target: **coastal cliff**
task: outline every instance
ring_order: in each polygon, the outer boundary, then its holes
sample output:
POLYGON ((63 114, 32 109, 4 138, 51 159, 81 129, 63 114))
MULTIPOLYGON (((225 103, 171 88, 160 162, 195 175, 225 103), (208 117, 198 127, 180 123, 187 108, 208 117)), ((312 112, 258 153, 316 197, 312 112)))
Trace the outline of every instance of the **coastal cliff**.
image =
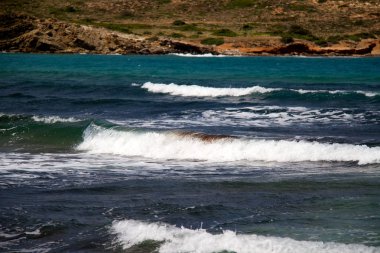
POLYGON ((97 27, 93 25, 73 23, 62 21, 52 18, 38 18, 28 15, 11 13, 0 15, 0 51, 7 52, 46 53, 81 53, 104 54, 168 54, 173 53, 196 54, 252 55, 309 55, 314 56, 318 55, 335 56, 367 56, 380 55, 380 38, 368 38, 357 41, 344 40, 334 44, 321 46, 311 41, 303 39, 292 39, 288 41, 282 41, 274 37, 261 38, 261 40, 236 39, 232 42, 218 43, 206 45, 196 41, 191 41, 181 38, 174 39, 166 36, 154 36, 140 35, 113 30, 105 27, 97 27))
POLYGON ((9 14, 0 16, 0 50, 8 52, 47 53, 84 53, 107 54, 153 54, 186 53, 198 54, 209 53, 217 53, 208 47, 194 46, 184 43, 166 40, 151 40, 141 36, 112 31, 102 28, 97 28, 86 25, 71 24, 53 19, 39 19, 24 15, 9 14))

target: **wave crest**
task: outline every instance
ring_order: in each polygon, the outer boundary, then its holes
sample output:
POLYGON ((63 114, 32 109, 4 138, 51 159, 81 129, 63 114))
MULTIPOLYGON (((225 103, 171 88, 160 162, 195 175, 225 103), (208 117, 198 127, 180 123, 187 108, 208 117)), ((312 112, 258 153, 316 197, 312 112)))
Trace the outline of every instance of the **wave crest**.
POLYGON ((132 156, 139 156, 148 158, 159 159, 197 160, 215 162, 226 162, 246 160, 251 161, 286 162, 321 161, 357 162, 361 164, 380 163, 380 147, 370 147, 363 145, 339 144, 329 144, 314 142, 299 141, 242 139, 230 138, 212 138, 206 141, 198 136, 188 134, 184 135, 177 132, 150 132, 120 131, 113 129, 107 129, 92 124, 84 132, 83 141, 77 148, 80 150, 85 150, 94 153, 103 153, 132 156))
MULTIPOLYGON (((293 92, 300 94, 338 94, 345 95, 354 93, 355 94, 363 95, 367 97, 374 97, 379 95, 379 93, 367 91, 331 90, 316 90, 294 89, 274 88, 270 88, 259 86, 253 86, 245 88, 223 88, 211 87, 195 85, 180 85, 173 83, 167 84, 159 83, 145 82, 141 87, 153 93, 160 93, 186 97, 216 97, 229 96, 233 97, 244 96, 251 94, 257 93, 262 94, 280 91, 284 91, 293 92)), ((134 86, 136 85, 132 84, 134 86)))
POLYGON ((233 96, 245 96, 254 93, 266 93, 274 91, 280 89, 272 88, 266 88, 259 86, 254 86, 246 88, 224 88, 206 87, 195 85, 178 85, 173 83, 169 84, 146 82, 141 87, 148 90, 149 92, 156 93, 162 93, 179 96, 190 97, 210 97, 233 96))
POLYGON ((311 253, 338 253, 342 252, 349 253, 370 253, 378 252, 378 248, 368 247, 364 245, 316 242, 308 241, 298 241, 288 238, 271 237, 267 236, 237 234, 231 231, 225 231, 221 234, 211 234, 203 229, 197 229, 193 230, 185 228, 179 228, 170 225, 159 223, 149 223, 133 220, 125 220, 113 223, 111 232, 117 235, 117 239, 123 246, 126 249, 143 242, 147 240, 162 241, 162 243, 159 247, 159 253, 166 253, 189 252, 205 253, 230 251, 240 253, 250 253, 254 252, 267 253, 302 253, 306 252, 311 253))

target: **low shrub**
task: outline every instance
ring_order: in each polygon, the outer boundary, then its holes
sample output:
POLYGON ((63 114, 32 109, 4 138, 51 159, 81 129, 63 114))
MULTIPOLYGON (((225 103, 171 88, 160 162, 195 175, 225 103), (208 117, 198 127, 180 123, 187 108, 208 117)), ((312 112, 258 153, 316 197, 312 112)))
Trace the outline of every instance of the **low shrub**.
POLYGON ((184 31, 198 31, 200 30, 197 26, 196 24, 186 24, 181 26, 177 29, 179 30, 184 31))
POLYGON ((294 41, 294 39, 292 37, 288 36, 284 36, 281 38, 281 42, 285 44, 293 43, 294 41))
POLYGON ((172 33, 170 36, 170 37, 175 38, 181 38, 185 37, 183 34, 179 33, 172 33))
POLYGON ((125 33, 132 33, 132 31, 126 26, 121 24, 109 23, 98 23, 96 24, 100 26, 108 29, 117 31, 125 33))
POLYGON ((171 0, 154 0, 159 4, 166 4, 171 3, 171 0))
POLYGON ((248 31, 248 30, 252 30, 253 28, 254 27, 250 24, 244 24, 241 28, 241 30, 248 31))
POLYGON ((72 13, 77 12, 77 8, 76 10, 73 6, 68 6, 64 8, 64 11, 67 12, 72 13))
POLYGON ((227 5, 228 8, 242 8, 251 7, 255 5, 256 1, 257 0, 230 0, 228 4, 227 5))
POLYGON ((224 39, 222 38, 215 38, 209 37, 211 38, 206 38, 201 41, 201 44, 208 45, 218 45, 216 46, 224 44, 224 39))
POLYGON ((220 29, 218 30, 214 32, 213 31, 213 35, 220 36, 232 37, 236 37, 238 34, 228 29, 220 29))
POLYGON ((177 26, 182 26, 187 24, 183 21, 181 20, 176 20, 174 21, 173 21, 172 25, 177 26))

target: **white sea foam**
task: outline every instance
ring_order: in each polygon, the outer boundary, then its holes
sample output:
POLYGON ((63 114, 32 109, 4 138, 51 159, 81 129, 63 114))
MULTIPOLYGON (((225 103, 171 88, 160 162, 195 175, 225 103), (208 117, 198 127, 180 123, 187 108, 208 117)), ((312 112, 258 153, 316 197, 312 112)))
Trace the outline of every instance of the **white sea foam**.
POLYGON ((160 223, 149 223, 133 220, 115 221, 112 226, 111 232, 117 235, 117 241, 126 249, 143 242, 147 240, 161 241, 162 243, 159 247, 159 253, 176 253, 181 252, 192 253, 207 253, 229 251, 240 253, 251 253, 255 252, 266 253, 340 253, 380 253, 380 248, 370 247, 358 244, 345 244, 329 242, 311 241, 299 241, 289 238, 283 238, 257 235, 253 234, 238 234, 232 231, 225 231, 221 234, 212 234, 203 229, 196 229, 178 228, 171 225, 160 223))
POLYGON ((259 86, 254 86, 246 88, 225 88, 207 87, 195 85, 179 85, 173 83, 169 84, 146 82, 141 87, 148 90, 149 92, 158 93, 164 93, 174 95, 188 97, 186 96, 197 97, 210 97, 233 96, 243 96, 248 95, 254 93, 266 93, 274 91, 280 89, 274 88, 267 88, 259 86))
POLYGON ((60 122, 77 122, 81 121, 81 120, 71 117, 67 118, 63 118, 58 116, 33 116, 32 119, 37 122, 42 122, 48 124, 50 124, 60 122))
POLYGON ((367 91, 363 91, 359 90, 358 91, 340 90, 314 90, 296 89, 289 89, 292 91, 297 92, 301 94, 314 93, 320 93, 339 94, 346 94, 353 93, 362 94, 368 97, 373 97, 379 95, 379 93, 367 91))
MULTIPOLYGON (((177 96, 192 97, 210 97, 233 96, 245 96, 250 94, 259 93, 267 93, 275 91, 287 91, 285 90, 296 92, 300 94, 317 93, 342 94, 348 94, 353 93, 362 94, 368 97, 373 97, 379 95, 379 93, 367 91, 333 90, 316 90, 294 89, 274 88, 270 88, 259 86, 254 86, 243 88, 222 88, 210 87, 195 85, 180 85, 173 83, 168 84, 147 82, 140 86, 152 93, 161 93, 173 95, 177 96)), ((134 84, 131 86, 139 86, 134 84)))
POLYGON ((113 154, 131 156, 136 156, 157 159, 197 160, 215 162, 239 161, 243 160, 250 161, 285 162, 318 161, 341 161, 343 162, 354 161, 360 164, 380 163, 380 147, 370 147, 363 145, 339 144, 328 144, 324 143, 300 141, 241 139, 227 138, 208 141, 189 135, 183 135, 173 132, 151 132, 119 131, 112 129, 106 129, 92 124, 85 130, 82 143, 78 145, 77 149, 95 153, 113 154))
POLYGON ((117 120, 109 119, 108 121, 118 125, 122 125, 130 127, 143 128, 158 128, 162 129, 185 128, 196 126, 230 126, 237 127, 242 126, 273 127, 306 124, 310 125, 321 124, 380 124, 380 111, 370 110, 365 111, 349 108, 328 108, 318 109, 302 107, 258 106, 254 106, 244 107, 238 106, 214 110, 197 110, 195 109, 182 111, 181 115, 173 114, 162 114, 158 117, 154 117, 149 120, 128 118, 129 119, 117 120))
POLYGON ((206 57, 225 57, 228 55, 217 55, 209 53, 203 54, 198 54, 182 53, 172 53, 171 55, 179 56, 184 57, 197 57, 201 58, 206 57))
POLYGON ((240 126, 258 126, 262 127, 285 126, 296 124, 312 124, 319 123, 327 124, 356 123, 362 123, 366 124, 379 122, 380 112, 376 111, 368 111, 364 112, 359 110, 355 110, 348 108, 336 108, 314 109, 302 107, 284 107, 262 106, 257 106, 253 107, 248 107, 226 108, 223 110, 206 110, 201 113, 202 117, 198 118, 197 121, 206 122, 211 125, 214 121, 217 124, 240 126))

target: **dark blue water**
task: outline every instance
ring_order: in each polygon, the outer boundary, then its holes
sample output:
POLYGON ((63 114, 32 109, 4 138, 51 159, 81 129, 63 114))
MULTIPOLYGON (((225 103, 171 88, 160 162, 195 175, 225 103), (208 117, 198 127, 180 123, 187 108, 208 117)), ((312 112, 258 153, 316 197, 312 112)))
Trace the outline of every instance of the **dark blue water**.
POLYGON ((316 252, 380 252, 380 58, 221 57, 139 56, 44 55, 0 54, 0 250, 6 252, 171 252, 316 252))

